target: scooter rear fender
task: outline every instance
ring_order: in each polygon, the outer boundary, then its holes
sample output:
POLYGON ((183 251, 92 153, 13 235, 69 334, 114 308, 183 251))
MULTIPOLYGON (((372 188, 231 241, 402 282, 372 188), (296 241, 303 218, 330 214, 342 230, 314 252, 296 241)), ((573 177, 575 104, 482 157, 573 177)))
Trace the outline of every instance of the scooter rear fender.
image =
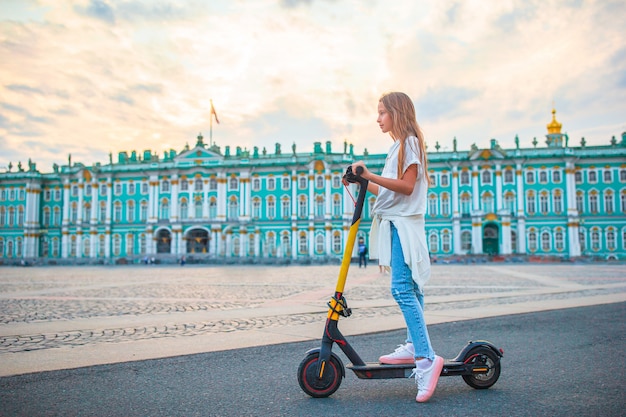
POLYGON ((465 359, 469 351, 477 347, 485 347, 491 349, 499 358, 503 357, 503 352, 490 342, 483 340, 477 340, 475 341, 470 341, 464 346, 456 357, 451 361, 460 362, 464 362, 465 359))

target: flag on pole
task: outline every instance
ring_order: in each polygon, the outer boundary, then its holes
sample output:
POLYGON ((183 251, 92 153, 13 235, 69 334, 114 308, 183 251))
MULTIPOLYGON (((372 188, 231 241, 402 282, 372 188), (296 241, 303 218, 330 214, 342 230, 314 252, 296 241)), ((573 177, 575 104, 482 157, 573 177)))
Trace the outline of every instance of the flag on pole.
POLYGON ((210 112, 212 118, 214 116, 216 121, 218 124, 220 123, 216 112, 214 107, 213 104, 212 100, 210 100, 211 107, 210 112))

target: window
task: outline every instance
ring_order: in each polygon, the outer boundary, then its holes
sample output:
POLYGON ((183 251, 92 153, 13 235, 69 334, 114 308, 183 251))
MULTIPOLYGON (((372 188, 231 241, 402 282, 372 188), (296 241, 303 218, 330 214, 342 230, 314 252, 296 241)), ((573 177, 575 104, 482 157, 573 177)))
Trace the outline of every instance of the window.
POLYGON ((239 184, 239 182, 237 178, 233 176, 233 177, 230 178, 229 183, 229 190, 234 191, 238 190, 239 184))
POLYGON ((180 182, 180 187, 181 191, 188 191, 189 187, 189 183, 186 178, 182 178, 180 182))
POLYGON ((465 230, 465 231, 461 232, 461 250, 468 253, 472 250, 472 235, 469 231, 465 230))
POLYGON ((306 189, 307 187, 307 180, 305 176, 300 176, 299 179, 299 188, 302 189, 306 189))
POLYGON ((21 227, 24 223, 24 207, 20 205, 18 208, 18 212, 17 225, 21 227))
POLYGON ((97 249, 99 258, 100 257, 104 257, 105 255, 105 235, 101 234, 100 234, 98 238, 98 247, 97 249))
POLYGON ((114 256, 119 256, 121 253, 121 237, 119 234, 115 234, 113 237, 113 252, 114 256))
POLYGON ((438 239, 439 241, 438 236, 436 232, 431 232, 429 235, 429 252, 434 253, 438 252, 438 246, 439 244, 438 239))
POLYGON ((182 199, 180 205, 180 219, 183 220, 188 219, 189 215, 188 208, 188 203, 186 199, 182 199))
POLYGON ((127 222, 131 223, 135 222, 135 203, 132 199, 127 202, 127 222))
POLYGON ((446 187, 449 186, 449 178, 448 174, 441 174, 440 180, 441 184, 442 187, 446 187))
POLYGON ((100 197, 101 196, 106 196, 107 194, 107 185, 105 184, 101 184, 99 188, 100 197))
POLYGON ((194 200, 194 218, 197 219, 202 219, 203 215, 203 210, 202 206, 203 202, 201 197, 197 196, 194 200))
POLYGON ((334 174, 332 182, 333 181, 332 187, 337 188, 341 187, 341 180, 340 176, 334 174))
POLYGON ((143 182, 141 186, 141 193, 144 194, 148 194, 148 184, 149 183, 143 182))
POLYGON ((140 250, 140 254, 142 254, 142 255, 146 254, 146 248, 147 243, 146 240, 146 235, 145 233, 141 233, 139 236, 140 250))
POLYGON ((561 181, 561 173, 560 171, 555 169, 552 173, 552 181, 555 183, 560 183, 561 181))
POLYGON ((255 197, 252 201, 252 218, 257 219, 261 218, 261 202, 259 198, 255 197))
POLYGON ((589 211, 592 213, 598 213, 598 197, 596 192, 592 191, 589 196, 589 211))
POLYGON ((268 196, 267 207, 267 217, 270 219, 274 219, 276 216, 276 206, 274 197, 270 196, 269 198, 268 196))
POLYGON ((324 252, 325 242, 324 235, 322 234, 318 234, 316 237, 316 253, 321 254, 325 253, 324 252))
POLYGON ((298 216, 302 218, 304 218, 308 216, 308 209, 307 200, 305 196, 300 196, 298 207, 298 216))
MULTIPOLYGON (((621 211, 622 213, 626 213, 626 191, 622 191, 620 197, 620 203, 621 211)), ((626 245, 624 248, 626 249, 626 245)))
POLYGON ((134 244, 135 242, 134 235, 129 233, 128 235, 127 233, 126 246, 126 255, 134 255, 135 250, 135 246, 134 244))
POLYGON ((614 205, 613 192, 610 190, 606 190, 604 196, 604 203, 605 213, 610 214, 614 212, 614 205))
POLYGON ((237 220, 239 216, 239 208, 238 201, 236 197, 231 197, 229 204, 228 211, 229 209, 228 215, 228 219, 231 220, 237 220))
POLYGON ((577 210, 581 215, 584 211, 584 195, 582 191, 577 191, 576 196, 576 204, 577 210))
POLYGON ((148 205, 147 201, 143 200, 142 200, 140 204, 140 220, 141 222, 145 222, 147 221, 148 209, 148 205))
POLYGON ((536 210, 535 205, 535 198, 534 193, 531 192, 527 194, 526 201, 526 212, 529 214, 535 214, 536 210))
POLYGON ((539 182, 543 184, 547 183, 548 181, 547 176, 547 172, 545 171, 540 171, 539 174, 539 182))
POLYGON ((166 193, 170 192, 170 182, 167 180, 163 180, 161 183, 161 192, 166 193))
POLYGON ((318 218, 323 218, 325 214, 325 205, 324 196, 322 195, 317 195, 315 201, 315 216, 318 218))
POLYGON ((443 193, 441 197, 441 215, 447 218, 450 214, 450 202, 449 197, 447 193, 443 193))
POLYGON ((550 234, 545 231, 541 233, 541 244, 542 250, 546 252, 551 250, 551 243, 550 234))
POLYGON ((492 175, 490 170, 484 170, 482 173, 481 178, 482 184, 486 185, 492 183, 492 175))
POLYGON ((159 219, 164 220, 170 219, 169 218, 169 200, 168 200, 164 198, 164 199, 161 200, 159 210, 159 219))
POLYGON ((267 189, 271 191, 275 189, 275 180, 273 177, 269 177, 267 180, 267 189))
POLYGON ((576 171, 575 174, 575 181, 577 184, 581 184, 582 182, 582 173, 580 171, 576 171))
POLYGON ((436 178, 435 174, 430 174, 429 178, 430 182, 430 186, 434 187, 435 185, 436 187, 436 178))
POLYGON ((91 252, 90 253, 91 242, 89 237, 88 236, 83 238, 83 256, 85 257, 89 257, 91 252))
POLYGON ((290 181, 289 177, 286 177, 286 176, 282 178, 282 188, 283 190, 287 190, 290 189, 290 181))
POLYGON ((132 182, 131 181, 128 185, 128 194, 130 195, 134 195, 135 193, 135 184, 132 182))
POLYGON ((487 213, 492 213, 495 211, 494 208, 494 200, 493 195, 489 192, 487 192, 483 194, 482 199, 482 206, 483 210, 487 213))
POLYGON ((122 220, 122 206, 120 201, 116 201, 114 204, 114 212, 113 221, 117 223, 121 222, 122 220))
POLYGON ((45 190, 44 195, 44 200, 46 201, 50 201, 51 197, 51 191, 49 190, 45 190))
POLYGON ((613 251, 617 248, 616 247, 615 232, 613 228, 609 228, 606 233, 606 246, 608 250, 613 251))
POLYGON ((49 207, 45 207, 43 211, 43 216, 42 223, 44 227, 48 227, 50 224, 50 218, 51 216, 50 209, 49 207))
POLYGON ((436 216, 437 214, 437 196, 434 194, 430 194, 428 200, 428 214, 432 217, 436 216))
POLYGON ((451 243, 450 234, 447 230, 444 230, 443 234, 442 235, 442 251, 446 253, 450 252, 451 250, 450 241, 451 243))
POLYGON ((532 171, 528 171, 526 174, 526 183, 528 184, 532 184, 535 182, 534 179, 534 172, 532 171))
POLYGON ((78 210, 77 203, 75 202, 73 202, 71 206, 70 215, 70 221, 71 223, 75 223, 77 222, 78 210))
POLYGON ((338 232, 334 232, 333 237, 333 252, 337 253, 341 253, 343 248, 342 247, 341 234, 338 232))
POLYGON ((563 232, 560 228, 556 230, 555 237, 555 249, 558 251, 563 251, 564 247, 564 242, 563 238, 564 236, 563 232))
POLYGON ((507 192, 504 197, 504 207, 510 214, 514 215, 515 213, 515 194, 511 192, 507 192))
MULTIPOLYGON (((342 209, 341 198, 339 194, 335 194, 333 197, 333 216, 337 217, 341 216, 342 212, 342 209)), ((625 204, 626 204, 626 194, 623 199, 625 204)))
POLYGON ((288 198, 284 198, 281 202, 281 216, 285 219, 289 218, 291 215, 291 203, 289 199, 288 198))
POLYGON ((114 191, 115 195, 121 195, 122 193, 122 187, 121 183, 117 182, 114 186, 114 191))
POLYGON ((55 189, 54 194, 54 200, 56 201, 60 201, 61 199, 61 193, 60 189, 55 189))
POLYGON ((512 169, 506 169, 504 172, 504 183, 507 184, 513 183, 513 178, 514 178, 512 169))
POLYGON ((582 228, 580 228, 579 231, 579 243, 581 250, 581 252, 584 252, 586 249, 586 239, 585 230, 582 228))
POLYGON ((597 172, 594 170, 589 170, 588 175, 588 179, 590 183, 596 183, 597 181, 597 172))
POLYGON ((600 249, 600 234, 598 229, 594 228, 591 233, 591 249, 594 251, 599 251, 600 249))
MULTIPOLYGON (((72 185, 71 190, 71 194, 74 198, 75 197, 78 195, 78 186, 76 185, 72 185)), ((14 198, 14 190, 12 189, 11 191, 12 195, 11 200, 15 199, 14 198)))
POLYGON ((547 192, 542 192, 540 195, 539 199, 540 205, 540 212, 544 215, 548 213, 548 208, 549 210, 548 203, 548 196, 547 192))
POLYGON ((307 236, 305 232, 301 232, 299 236, 299 253, 304 254, 308 253, 308 241, 307 236))
POLYGON ((620 169, 620 182, 626 182, 626 169, 620 169))
POLYGON ((54 207, 53 212, 53 217, 52 221, 53 225, 58 227, 59 226, 61 225, 61 212, 60 207, 56 206, 58 207, 54 207))
POLYGON ((554 212, 558 214, 562 213, 562 196, 560 190, 555 190, 554 194, 553 195, 553 202, 554 212))
POLYGON ((212 198, 209 201, 209 218, 211 219, 215 219, 217 216, 217 202, 215 198, 214 197, 210 197, 212 198))
POLYGON ((468 170, 464 170, 461 172, 460 181, 461 185, 469 185, 470 181, 469 180, 469 172, 468 170))
POLYGON ((252 183, 252 190, 255 191, 259 191, 261 188, 261 180, 258 178, 253 178, 252 183))
POLYGON ((209 189, 210 191, 214 191, 217 190, 217 181, 215 177, 211 177, 209 181, 209 189))
POLYGON ((537 236, 536 232, 532 231, 531 230, 528 234, 528 247, 529 251, 534 252, 538 251, 537 250, 537 236))
POLYGON ((194 181, 194 191, 197 192, 202 192, 203 190, 203 183, 202 178, 196 178, 194 181))
POLYGON ((467 193, 463 193, 461 196, 461 214, 465 216, 469 216, 470 212, 471 202, 471 196, 467 193))

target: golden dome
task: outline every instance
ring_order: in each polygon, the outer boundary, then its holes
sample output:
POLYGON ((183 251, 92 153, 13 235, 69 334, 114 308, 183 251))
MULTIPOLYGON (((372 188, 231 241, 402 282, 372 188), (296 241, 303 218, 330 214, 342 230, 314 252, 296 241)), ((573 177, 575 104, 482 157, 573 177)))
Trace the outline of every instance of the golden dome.
POLYGON ((560 134, 561 130, 562 124, 557 121, 555 115, 557 110, 553 109, 552 112, 552 121, 547 125, 548 133, 549 134, 560 134))

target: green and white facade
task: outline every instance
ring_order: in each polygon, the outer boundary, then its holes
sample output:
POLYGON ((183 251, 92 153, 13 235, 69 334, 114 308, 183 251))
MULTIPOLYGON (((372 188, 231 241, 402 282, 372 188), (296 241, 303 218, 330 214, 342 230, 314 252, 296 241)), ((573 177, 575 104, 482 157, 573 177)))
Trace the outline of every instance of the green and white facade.
MULTIPOLYGON (((330 143, 315 143, 312 152, 296 152, 295 144, 285 153, 277 143, 274 152, 225 148, 223 154, 217 145, 207 146, 199 135, 195 146, 178 153, 172 150, 159 157, 147 149, 143 154, 120 152, 116 162, 88 166, 68 160, 68 164, 54 167, 53 172, 39 173, 34 162, 0 174, 0 263, 9 264, 24 260, 42 263, 83 263, 138 262, 148 257, 171 262, 184 257, 201 261, 316 261, 341 258, 351 220, 356 188, 345 189, 340 180, 346 167, 351 161, 363 159, 374 172, 382 170, 386 154, 354 154, 353 147, 344 144, 342 152, 333 152, 330 143)), ((429 149, 430 188, 428 195, 427 233, 431 253, 440 257, 479 254, 573 258, 626 259, 626 133, 602 146, 571 145, 553 113, 544 145, 527 148, 502 149, 494 138, 487 149, 456 150, 439 153, 439 145, 429 149)), ((369 196, 359 234, 368 237, 373 196, 369 196)))

